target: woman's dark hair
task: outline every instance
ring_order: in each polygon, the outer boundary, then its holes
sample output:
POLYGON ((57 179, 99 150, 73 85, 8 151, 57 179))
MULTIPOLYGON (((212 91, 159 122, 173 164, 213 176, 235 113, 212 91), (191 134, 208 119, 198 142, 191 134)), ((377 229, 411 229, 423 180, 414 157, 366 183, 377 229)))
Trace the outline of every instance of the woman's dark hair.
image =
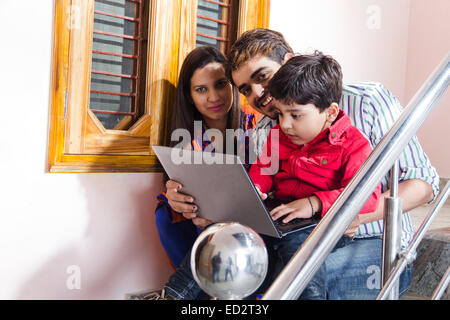
POLYGON ((332 103, 340 103, 342 92, 342 81, 343 77, 340 65, 335 59, 318 51, 310 55, 302 55, 296 56, 290 59, 278 70, 270 81, 268 87, 272 97, 288 105, 295 103, 303 105, 313 103, 321 112, 328 108, 332 103))
MULTIPOLYGON (((202 46, 196 48, 188 54, 183 63, 180 73, 176 93, 175 104, 173 109, 172 126, 172 132, 176 129, 187 129, 193 138, 194 130, 194 120, 202 121, 203 117, 197 109, 194 104, 191 97, 191 78, 196 70, 203 67, 212 62, 217 62, 221 64, 225 67, 225 57, 217 48, 210 46, 202 46)), ((231 109, 228 114, 227 129, 240 129, 241 115, 240 99, 238 90, 233 86, 232 91, 233 97, 233 101, 231 109)), ((178 141, 170 141, 170 147, 179 143, 178 141)))

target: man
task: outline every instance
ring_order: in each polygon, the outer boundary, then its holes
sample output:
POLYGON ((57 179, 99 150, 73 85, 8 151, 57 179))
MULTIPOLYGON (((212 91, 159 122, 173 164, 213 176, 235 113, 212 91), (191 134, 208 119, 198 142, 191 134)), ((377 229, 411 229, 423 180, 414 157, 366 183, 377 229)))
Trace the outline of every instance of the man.
MULTIPOLYGON (((269 130, 278 123, 273 107, 273 101, 267 89, 268 82, 281 66, 285 62, 295 54, 280 33, 265 29, 256 29, 244 33, 233 45, 228 57, 228 76, 246 98, 251 107, 263 114, 256 126, 256 138, 257 150, 261 152, 269 130)), ((325 262, 328 278, 328 289, 322 298, 337 299, 374 299, 380 290, 381 258, 381 237, 383 225, 383 201, 380 201, 377 210, 372 213, 357 216, 344 235, 355 238, 351 244, 330 254, 325 262)), ((379 83, 357 83, 344 85, 342 100, 340 106, 352 120, 352 124, 360 130, 373 147, 380 141, 401 113, 402 108, 395 96, 379 83)), ((414 232, 408 211, 433 200, 439 192, 439 177, 415 136, 405 149, 399 159, 400 171, 398 194, 403 199, 402 234, 402 247, 406 246, 412 238, 414 232)), ((182 212, 184 216, 199 226, 204 226, 211 222, 195 217, 195 207, 187 200, 191 197, 178 192, 181 185, 173 181, 168 181, 166 185, 169 203, 175 211, 182 212)), ((409 284, 412 270, 408 269, 401 275, 400 293, 404 292, 409 284)), ((382 181, 382 198, 389 195, 389 180, 386 176, 382 181)))

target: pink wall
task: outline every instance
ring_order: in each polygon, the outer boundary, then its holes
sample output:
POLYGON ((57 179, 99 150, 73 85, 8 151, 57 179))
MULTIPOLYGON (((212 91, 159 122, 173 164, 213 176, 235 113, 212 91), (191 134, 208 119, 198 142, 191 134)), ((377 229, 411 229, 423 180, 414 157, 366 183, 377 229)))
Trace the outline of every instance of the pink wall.
POLYGON ((157 203, 156 196, 163 188, 162 174, 152 173, 56 174, 45 173, 48 126, 52 38, 53 1, 17 0, 0 0, 0 29, 9 31, 2 33, 2 39, 8 50, 0 50, 0 82, 1 98, 0 107, 5 118, 0 127, 0 164, 1 168, 0 219, 0 299, 122 299, 125 293, 162 287, 172 272, 159 241, 154 221, 154 211, 157 203), (17 110, 20 110, 20 126, 17 121, 17 110), (21 19, 17 19, 16 12, 20 12, 21 19))
MULTIPOLYGON (((342 64, 345 82, 356 81, 377 81, 382 83, 400 99, 401 103, 405 106, 450 48, 450 0, 444 0, 322 0, 318 1, 308 0, 271 1, 271 16, 270 27, 283 33, 296 52, 308 52, 318 49, 334 56, 342 64)), ((450 178, 450 143, 447 139, 450 135, 450 126, 447 122, 450 117, 450 89, 447 92, 418 132, 420 142, 441 176, 450 178)))
MULTIPOLYGON (((10 50, 0 50, 2 100, 1 107, 7 117, 13 119, 12 110, 22 110, 19 131, 15 121, 4 121, 0 127, 0 164, 4 169, 1 176, 2 188, 0 206, 0 299, 121 299, 124 293, 144 289, 160 287, 172 273, 158 239, 153 218, 156 194, 162 190, 162 174, 46 174, 45 169, 50 82, 52 37, 53 1, 15 0, 0 0, 0 29, 8 30, 3 36, 10 50), (67 282, 71 277, 71 266, 79 267, 81 284, 80 289, 68 287, 67 282), (15 19, 18 11, 23 19, 15 19)), ((377 80, 386 84, 405 104, 449 48, 449 22, 450 2, 446 0, 347 0, 343 1, 329 0, 314 1, 310 0, 273 0, 271 6, 271 27, 285 33, 295 49, 302 50, 319 48, 342 58, 347 80, 377 80), (368 8, 373 3, 381 8, 382 25, 380 29, 367 29, 368 8)), ((448 92, 419 133, 422 144, 443 176, 450 177, 449 126, 446 122, 450 117, 448 92)))
MULTIPOLYGON (((154 223, 154 212, 156 204, 156 196, 162 188, 162 174, 119 174, 106 174, 46 175, 41 180, 59 180, 59 183, 51 183, 39 182, 45 192, 38 197, 30 194, 33 209, 29 207, 14 212, 14 216, 33 223, 23 223, 14 230, 15 235, 11 236, 10 240, 19 239, 14 247, 3 248, 7 251, 14 250, 9 259, 3 260, 3 264, 11 268, 8 273, 9 277, 21 275, 20 280, 16 282, 15 293, 2 298, 25 299, 122 299, 125 293, 160 288, 172 272, 163 253, 154 223), (60 202, 51 198, 58 192, 54 188, 72 189, 68 184, 76 184, 79 192, 59 195, 64 200, 60 202), (78 208, 77 202, 82 202, 82 207, 78 208), (30 261, 25 265, 20 261, 30 261), (39 257, 34 253, 41 253, 39 257)), ((11 222, 5 222, 11 226, 11 222)))
MULTIPOLYGON (((450 1, 446 0, 412 0, 410 10, 409 34, 408 41, 407 69, 405 87, 405 92, 406 102, 409 101, 434 69, 450 50, 450 1)), ((433 111, 423 124, 418 133, 421 144, 431 159, 432 163, 437 169, 440 175, 450 179, 450 90, 447 91, 438 103, 433 111)))
POLYGON ((377 81, 382 83, 402 101, 404 97, 406 66, 407 41, 410 0, 319 0, 284 0, 271 2, 271 10, 270 27, 283 33, 295 51, 300 53, 309 52, 317 49, 331 55, 337 59, 343 68, 344 82, 361 81, 377 81))

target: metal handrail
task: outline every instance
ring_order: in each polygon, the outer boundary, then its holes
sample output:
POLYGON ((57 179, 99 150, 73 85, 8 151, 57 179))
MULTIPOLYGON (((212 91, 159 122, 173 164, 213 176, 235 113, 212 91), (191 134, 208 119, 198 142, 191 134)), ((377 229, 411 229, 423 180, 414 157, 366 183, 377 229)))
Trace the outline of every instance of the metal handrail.
POLYGON ((363 206, 373 191, 392 165, 399 157, 401 153, 433 108, 436 103, 448 87, 450 80, 450 53, 443 60, 412 99, 394 124, 377 146, 323 218, 270 287, 263 297, 264 300, 279 299, 297 299, 363 206))
POLYGON ((377 300, 382 300, 386 299, 394 284, 398 279, 405 268, 410 263, 415 260, 416 252, 418 246, 422 240, 430 226, 437 213, 441 208, 445 202, 450 193, 450 180, 439 195, 433 207, 432 207, 411 241, 407 248, 401 254, 387 280, 377 297, 377 300))

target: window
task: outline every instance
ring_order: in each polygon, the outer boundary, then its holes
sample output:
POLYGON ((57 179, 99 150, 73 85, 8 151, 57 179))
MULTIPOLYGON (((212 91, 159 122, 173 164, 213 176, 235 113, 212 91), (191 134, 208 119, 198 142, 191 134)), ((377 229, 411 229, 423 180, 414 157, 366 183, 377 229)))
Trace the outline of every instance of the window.
POLYGON ((236 35, 247 29, 268 26, 268 14, 269 0, 95 0, 55 0, 55 8, 51 114, 49 138, 48 172, 140 172, 159 171, 160 167, 150 145, 164 144, 167 138, 176 82, 179 69, 186 54, 196 46, 206 44, 214 45, 226 52, 236 35))
POLYGON ((102 124, 105 129, 125 130, 131 127, 146 111, 141 107, 139 89, 145 77, 145 66, 142 62, 145 56, 144 45, 147 41, 146 35, 147 19, 148 15, 144 13, 144 1, 125 1, 95 0, 94 5, 94 20, 91 67, 90 92, 89 108, 102 124))
POLYGON ((228 0, 224 0, 220 2, 212 0, 198 0, 196 46, 209 45, 214 46, 221 50, 222 52, 227 53, 233 40, 235 40, 236 30, 235 26, 237 25, 231 22, 236 21, 238 1, 228 0))

